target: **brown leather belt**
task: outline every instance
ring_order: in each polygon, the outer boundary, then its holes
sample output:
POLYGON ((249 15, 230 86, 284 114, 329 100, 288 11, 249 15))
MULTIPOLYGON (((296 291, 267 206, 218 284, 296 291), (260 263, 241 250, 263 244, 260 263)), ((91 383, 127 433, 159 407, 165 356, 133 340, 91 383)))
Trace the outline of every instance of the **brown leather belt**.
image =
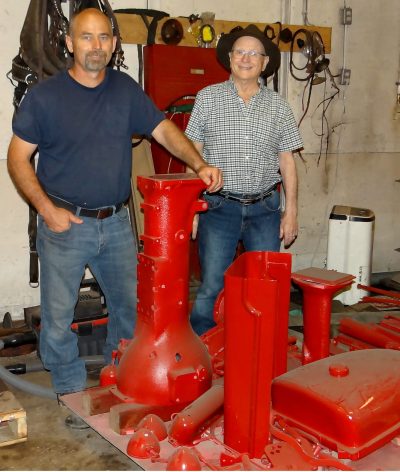
POLYGON ((114 206, 107 207, 96 209, 91 209, 83 208, 56 197, 52 195, 48 195, 49 199, 58 207, 66 209, 71 212, 77 216, 82 216, 94 218, 99 219, 104 219, 109 217, 117 213, 121 210, 125 203, 120 203, 114 206))

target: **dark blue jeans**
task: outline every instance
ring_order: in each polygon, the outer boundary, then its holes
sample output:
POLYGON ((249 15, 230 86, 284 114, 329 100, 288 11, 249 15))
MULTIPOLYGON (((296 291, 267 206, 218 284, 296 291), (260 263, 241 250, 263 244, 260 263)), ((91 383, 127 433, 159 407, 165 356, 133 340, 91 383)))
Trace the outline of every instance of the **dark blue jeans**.
POLYGON ((108 330, 104 353, 106 362, 111 361, 111 353, 121 338, 132 338, 136 316, 136 277, 137 255, 127 209, 124 208, 117 213, 103 220, 87 217, 80 217, 85 221, 80 225, 72 223, 70 229, 61 233, 55 233, 48 228, 41 217, 39 217, 37 244, 40 262, 41 280, 41 319, 40 354, 45 368, 50 370, 55 393, 68 393, 83 390, 86 386, 86 371, 84 363, 78 356, 77 335, 72 332, 70 328, 85 266, 88 265, 105 295, 108 309, 108 330))
POLYGON ((244 205, 238 202, 227 199, 219 195, 205 194, 204 198, 208 204, 208 210, 204 213, 200 214, 198 231, 199 245, 199 254, 202 277, 202 282, 197 294, 191 315, 191 323, 194 330, 199 336, 215 325, 213 317, 214 304, 217 296, 224 284, 224 273, 234 259, 238 243, 241 239, 246 251, 269 251, 278 252, 280 248, 279 232, 280 228, 280 195, 278 191, 274 191, 269 197, 250 205, 244 205))

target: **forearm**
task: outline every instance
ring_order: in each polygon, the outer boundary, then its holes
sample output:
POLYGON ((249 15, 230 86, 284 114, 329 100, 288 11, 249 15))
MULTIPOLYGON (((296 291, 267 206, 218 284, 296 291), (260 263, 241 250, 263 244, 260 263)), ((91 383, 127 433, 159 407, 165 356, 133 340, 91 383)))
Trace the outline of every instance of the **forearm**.
POLYGON ((281 174, 284 188, 285 196, 285 212, 294 216, 297 217, 298 193, 298 185, 297 172, 295 163, 292 152, 284 152, 279 154, 280 170, 281 174))
MULTIPOLYGON (((195 148, 199 153, 202 157, 203 155, 203 143, 194 141, 192 141, 193 144, 195 148)), ((190 166, 186 166, 186 172, 189 173, 195 173, 195 172, 190 166)))
POLYGON ((20 193, 35 207, 39 214, 44 214, 52 204, 40 184, 33 168, 30 163, 30 156, 34 153, 36 146, 27 143, 14 136, 9 146, 7 160, 7 165, 10 176, 20 193))
POLYGON ((202 166, 207 166, 207 164, 191 141, 187 138, 175 124, 169 120, 163 120, 152 133, 153 137, 161 144, 172 154, 184 162, 197 173, 202 166))
POLYGON ((215 192, 220 190, 223 185, 223 179, 221 171, 217 168, 206 163, 195 146, 183 133, 179 128, 170 121, 165 119, 153 130, 152 136, 171 153, 180 159, 197 174, 198 177, 206 184, 208 192, 215 192))

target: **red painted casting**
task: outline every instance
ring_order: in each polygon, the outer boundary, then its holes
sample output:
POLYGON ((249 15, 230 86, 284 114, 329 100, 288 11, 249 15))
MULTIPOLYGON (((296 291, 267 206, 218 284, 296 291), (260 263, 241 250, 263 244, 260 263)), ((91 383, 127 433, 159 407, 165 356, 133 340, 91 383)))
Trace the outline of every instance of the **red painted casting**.
POLYGON ((166 468, 166 470, 171 471, 192 471, 203 470, 199 459, 195 452, 187 447, 180 447, 174 452, 168 461, 166 468))
POLYGON ((339 457, 357 460, 376 450, 400 433, 400 396, 397 391, 400 381, 400 352, 389 349, 369 349, 345 353, 317 361, 298 368, 279 377, 273 381, 272 398, 274 412, 305 433, 309 434, 331 449, 338 451, 339 457))
POLYGON ((138 430, 143 428, 152 432, 157 438, 160 441, 164 440, 167 436, 167 429, 165 424, 163 420, 158 416, 154 414, 148 414, 140 421, 137 427, 138 430))
POLYGON ((355 277, 351 275, 345 274, 331 270, 327 270, 315 268, 308 268, 292 274, 292 280, 303 290, 303 313, 304 331, 303 354, 303 364, 315 361, 329 356, 331 310, 332 298, 336 292, 350 286, 355 277))
POLYGON ((102 387, 110 385, 115 385, 116 383, 117 369, 116 363, 117 355, 117 351, 112 352, 112 360, 111 364, 104 366, 101 370, 99 379, 99 383, 102 387))
POLYGON ((160 445, 156 435, 151 431, 143 428, 138 430, 133 434, 128 443, 127 448, 127 454, 132 457, 144 459, 155 458, 159 457, 160 449, 160 445))
POLYGON ((234 261, 225 274, 225 389, 224 412, 224 443, 239 452, 249 453, 250 457, 260 458, 269 439, 270 393, 271 381, 273 374, 274 347, 276 338, 275 329, 279 320, 286 320, 284 351, 286 364, 288 303, 279 304, 284 300, 289 300, 291 260, 291 255, 267 252, 246 252, 234 261), (287 281, 283 284, 284 290, 279 282, 286 277, 287 281), (285 311, 279 311, 279 306, 285 306, 285 311))
POLYGON ((376 287, 370 286, 366 286, 361 284, 357 284, 357 288, 365 290, 371 292, 391 297, 398 299, 400 299, 400 295, 398 292, 382 289, 376 287))
POLYGON ((183 410, 172 418, 172 422, 169 432, 169 438, 174 445, 186 445, 191 444, 200 431, 201 426, 204 430, 204 424, 217 413, 221 410, 224 402, 224 390, 222 382, 214 385, 183 410))
POLYGON ((138 177, 138 186, 144 196, 145 228, 141 238, 144 243, 144 253, 138 255, 138 295, 137 322, 134 337, 125 350, 118 365, 117 380, 118 392, 126 397, 126 401, 150 405, 179 405, 180 409, 206 391, 211 385, 211 363, 206 348, 190 326, 188 310, 189 280, 189 241, 193 219, 196 212, 207 209, 206 203, 198 198, 205 185, 193 174, 173 174, 150 177, 138 177))
POLYGON ((400 336, 395 333, 386 332, 378 326, 365 324, 353 319, 346 318, 341 320, 340 319, 339 331, 343 333, 380 348, 393 349, 400 350, 400 336))

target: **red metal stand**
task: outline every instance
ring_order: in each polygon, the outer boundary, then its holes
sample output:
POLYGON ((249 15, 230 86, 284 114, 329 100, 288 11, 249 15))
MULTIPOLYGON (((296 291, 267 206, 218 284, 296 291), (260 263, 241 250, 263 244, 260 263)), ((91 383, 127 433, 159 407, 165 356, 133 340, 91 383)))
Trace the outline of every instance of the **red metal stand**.
POLYGON ((355 277, 351 275, 329 270, 322 269, 311 267, 292 274, 292 280, 303 290, 303 323, 304 327, 303 358, 302 363, 306 364, 329 356, 330 334, 331 305, 334 294, 340 290, 350 286, 355 277))

